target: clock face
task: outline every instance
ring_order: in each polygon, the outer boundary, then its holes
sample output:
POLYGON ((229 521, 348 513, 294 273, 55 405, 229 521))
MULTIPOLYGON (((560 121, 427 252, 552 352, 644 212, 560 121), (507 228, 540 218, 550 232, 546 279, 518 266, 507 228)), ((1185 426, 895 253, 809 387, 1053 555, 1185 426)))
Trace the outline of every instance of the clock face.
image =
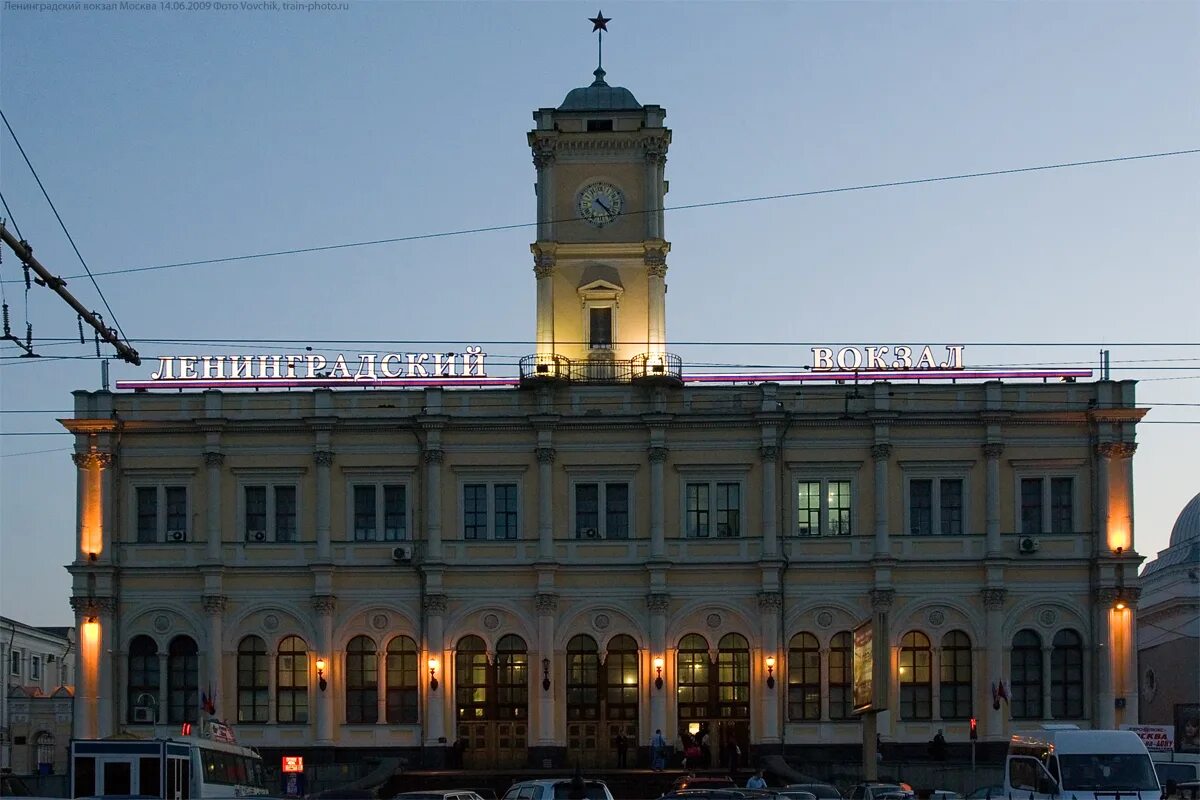
POLYGON ((580 194, 578 206, 580 217, 596 227, 602 227, 614 221, 620 215, 623 205, 623 196, 618 188, 608 183, 596 182, 585 187, 580 194))

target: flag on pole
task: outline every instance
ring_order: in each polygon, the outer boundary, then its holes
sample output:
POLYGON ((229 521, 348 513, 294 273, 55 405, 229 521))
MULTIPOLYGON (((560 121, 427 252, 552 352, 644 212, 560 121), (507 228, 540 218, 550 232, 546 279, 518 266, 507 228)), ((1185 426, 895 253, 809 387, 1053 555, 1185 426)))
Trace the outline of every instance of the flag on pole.
POLYGON ((202 691, 201 694, 200 707, 203 712, 211 716, 215 714, 215 699, 211 692, 211 685, 207 692, 202 691))

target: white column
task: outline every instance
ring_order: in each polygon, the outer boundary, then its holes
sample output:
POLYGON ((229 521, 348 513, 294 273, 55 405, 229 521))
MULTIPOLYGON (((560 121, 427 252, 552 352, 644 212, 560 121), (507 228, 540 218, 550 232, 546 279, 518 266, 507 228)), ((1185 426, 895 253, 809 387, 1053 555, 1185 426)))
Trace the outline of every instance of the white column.
POLYGON ((541 659, 546 658, 550 659, 552 666, 555 661, 554 650, 554 624, 558 603, 557 595, 546 593, 537 593, 535 600, 538 616, 538 657, 536 662, 530 665, 531 676, 537 686, 539 715, 538 720, 537 741, 539 746, 549 746, 555 744, 554 735, 554 698, 559 692, 553 680, 550 692, 542 691, 540 680, 535 677, 541 674, 541 659))
POLYGON ((1096 671, 1094 722, 1096 729, 1113 729, 1116 723, 1114 706, 1116 695, 1113 635, 1111 623, 1111 610, 1116 598, 1116 589, 1102 588, 1096 590, 1094 599, 1096 671))
POLYGON ((650 553, 652 557, 660 558, 665 555, 665 539, 664 466, 667 455, 667 448, 659 446, 649 447, 650 477, 651 542, 650 553))
POLYGON ((888 443, 878 443, 873 446, 871 451, 874 462, 875 528, 874 533, 875 544, 874 548, 876 556, 888 555, 890 551, 889 536, 888 493, 888 461, 890 457, 891 447, 888 443))
POLYGON ((316 745, 332 745, 334 726, 334 704, 333 700, 341 679, 338 670, 340 662, 332 652, 333 632, 333 615, 336 605, 336 598, 331 595, 315 595, 312 599, 313 607, 317 614, 317 657, 325 659, 325 677, 327 681, 327 688, 323 691, 317 685, 316 712, 317 732, 316 745))
MULTIPOLYGON (((1139 721, 1138 666, 1136 636, 1136 600, 1132 598, 1127 601, 1127 608, 1123 616, 1123 667, 1124 683, 1123 696, 1125 697, 1124 722, 1136 725, 1139 721)), ((1127 595, 1132 590, 1126 590, 1127 595)))
POLYGON ((533 160, 537 175, 536 197, 537 201, 537 241, 552 241, 555 235, 553 206, 554 196, 554 185, 555 141, 549 138, 540 138, 532 142, 533 160))
MULTIPOLYGON (((779 544, 777 520, 777 485, 778 481, 777 468, 778 447, 765 445, 760 447, 760 455, 762 459, 762 511, 763 557, 777 557, 779 551, 779 544)), ((783 659, 776 653, 779 663, 783 663, 783 659)))
POLYGON ((208 619, 208 683, 201 688, 211 689, 216 719, 226 719, 222 708, 236 708, 236 703, 227 704, 224 690, 223 675, 223 615, 228 599, 221 595, 203 595, 202 600, 203 607, 208 619))
POLYGON ((782 741, 782 727, 780 723, 780 698, 787 692, 787 683, 783 668, 786 660, 780 651, 779 632, 779 615, 782 605, 782 595, 777 592, 760 592, 758 596, 762 650, 759 655, 764 661, 757 669, 751 668, 751 675, 759 674, 762 681, 761 685, 762 743, 774 744, 782 741), (767 668, 765 662, 766 657, 774 657, 774 687, 767 686, 767 668))
POLYGON ((425 449, 423 455, 426 466, 426 507, 425 514, 426 520, 427 554, 430 559, 440 560, 443 554, 442 539, 441 504, 441 474, 444 452, 439 448, 425 449))
MULTIPOLYGON (((820 721, 830 721, 829 668, 830 648, 824 647, 819 650, 819 674, 821 698, 820 721)), ((787 704, 786 692, 787 690, 786 671, 782 679, 785 695, 784 702, 786 708, 787 704)), ((779 662, 784 664, 784 658, 779 662)))
MULTIPOLYGON (((1007 590, 1003 588, 989 587, 982 591, 986 618, 986 653, 985 657, 986 673, 981 683, 988 688, 1002 679, 1008 673, 1004 670, 1003 611, 1007 590)), ((1003 732, 1005 705, 999 710, 992 708, 990 693, 988 691, 984 728, 983 733, 985 737, 998 739, 1003 732)))
POLYGON ((1043 701, 1042 718, 1048 720, 1052 718, 1052 684, 1051 677, 1053 646, 1048 642, 1042 649, 1042 691, 1043 701))
POLYGON ((667 271, 665 246, 655 246, 647 245, 644 257, 644 263, 647 271, 648 289, 647 327, 648 353, 661 353, 665 351, 666 332, 666 304, 665 299, 666 291, 665 276, 667 271))
POLYGON ((447 607, 447 596, 440 594, 427 594, 424 599, 425 625, 427 640, 425 644, 426 661, 419 665, 419 675, 423 676, 421 691, 426 701, 425 726, 425 746, 437 748, 445 746, 438 740, 444 737, 450 738, 445 729, 445 710, 447 706, 446 698, 452 696, 454 685, 450 660, 445 657, 444 628, 443 618, 447 607), (437 691, 430 690, 428 676, 428 658, 436 658, 439 666, 439 686, 437 691))
POLYGON ((552 469, 556 451, 550 447, 537 447, 536 454, 539 468, 538 477, 538 508, 539 560, 549 561, 554 559, 554 519, 553 496, 553 476, 552 469))
POLYGON ((387 658, 386 643, 376 653, 377 663, 376 667, 377 677, 377 724, 383 725, 387 724, 387 658))
POLYGON ((278 650, 273 649, 268 652, 268 723, 273 725, 277 723, 277 706, 276 697, 278 685, 277 680, 278 650))
MULTIPOLYGON (((316 517, 315 524, 317 543, 317 558, 322 561, 328 561, 332 559, 331 538, 331 467, 333 460, 333 452, 326 450, 314 451, 316 495, 316 517)), ((330 660, 328 654, 324 654, 325 659, 330 660)))
POLYGON ((169 683, 168 654, 165 650, 158 652, 159 670, 158 724, 168 723, 169 718, 169 683))
POLYGON ((655 730, 662 729, 669 743, 672 739, 667 724, 667 703, 668 693, 673 690, 671 678, 673 674, 667 661, 666 624, 666 616, 669 610, 670 600, 668 594, 648 594, 647 604, 650 615, 650 669, 645 683, 649 687, 650 701, 650 729, 644 737, 643 744, 648 743, 655 730), (652 665, 655 658, 662 658, 664 662, 664 682, 662 690, 655 687, 655 672, 652 665))
POLYGON ((1100 554, 1110 553, 1109 536, 1111 528, 1111 521, 1110 517, 1111 507, 1110 499, 1111 491, 1110 480, 1111 448, 1103 444, 1097 447, 1097 511, 1096 530, 1100 533, 1095 538, 1095 553, 1100 554))
MULTIPOLYGON (((536 278, 536 356, 555 354, 553 281, 556 259, 552 248, 544 248, 534 245, 534 271, 536 278)), ((550 374, 554 375, 552 365, 550 374)))
MULTIPOLYGON (((986 552, 989 557, 1002 554, 1000 523, 1000 467, 999 460, 1003 450, 1003 445, 999 443, 989 443, 982 446, 986 461, 986 493, 985 497, 986 513, 986 552)), ((991 680, 999 680, 998 676, 991 680)))
POLYGON ((221 452, 205 451, 204 456, 206 470, 206 556, 209 561, 218 562, 222 561, 221 473, 224 457, 221 452))

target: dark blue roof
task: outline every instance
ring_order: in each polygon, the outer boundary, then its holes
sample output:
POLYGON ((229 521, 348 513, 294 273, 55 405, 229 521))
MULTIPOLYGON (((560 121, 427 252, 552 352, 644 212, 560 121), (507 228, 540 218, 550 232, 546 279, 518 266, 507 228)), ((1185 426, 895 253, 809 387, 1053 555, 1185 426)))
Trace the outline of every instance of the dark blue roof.
POLYGON ((629 90, 623 87, 611 87, 604 81, 605 71, 598 67, 594 72, 596 78, 590 86, 577 88, 570 91, 558 109, 560 111, 621 111, 642 110, 641 106, 629 90))

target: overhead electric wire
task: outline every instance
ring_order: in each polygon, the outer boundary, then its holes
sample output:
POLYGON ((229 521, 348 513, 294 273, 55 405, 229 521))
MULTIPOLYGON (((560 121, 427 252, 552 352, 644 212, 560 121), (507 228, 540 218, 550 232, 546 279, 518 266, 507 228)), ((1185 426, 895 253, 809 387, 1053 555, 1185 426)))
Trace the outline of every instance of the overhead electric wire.
MULTIPOLYGON (((809 197, 823 195, 1017 174, 1196 154, 1200 152, 1200 148, 1022 167, 884 182, 695 203, 662 207, 662 212, 668 212, 809 197)), ((460 229, 371 240, 296 248, 224 257, 101 271, 94 274, 108 276, 292 255, 469 235, 534 227, 541 223, 525 222, 460 229)), ((638 212, 626 212, 621 216, 632 216, 657 212, 661 209, 646 209, 638 212)), ((570 217, 549 221, 555 225, 578 220, 582 217, 570 217)), ((94 278, 89 270, 87 276, 94 278)))
MULTIPOLYGON (((36 171, 7 118, 0 108, 0 116, 29 169, 64 233, 85 271, 86 275, 91 281, 106 309, 112 322, 122 339, 128 340, 104 294, 73 239, 71 235, 36 171)), ((20 233, 16 231, 20 239, 20 233)))

